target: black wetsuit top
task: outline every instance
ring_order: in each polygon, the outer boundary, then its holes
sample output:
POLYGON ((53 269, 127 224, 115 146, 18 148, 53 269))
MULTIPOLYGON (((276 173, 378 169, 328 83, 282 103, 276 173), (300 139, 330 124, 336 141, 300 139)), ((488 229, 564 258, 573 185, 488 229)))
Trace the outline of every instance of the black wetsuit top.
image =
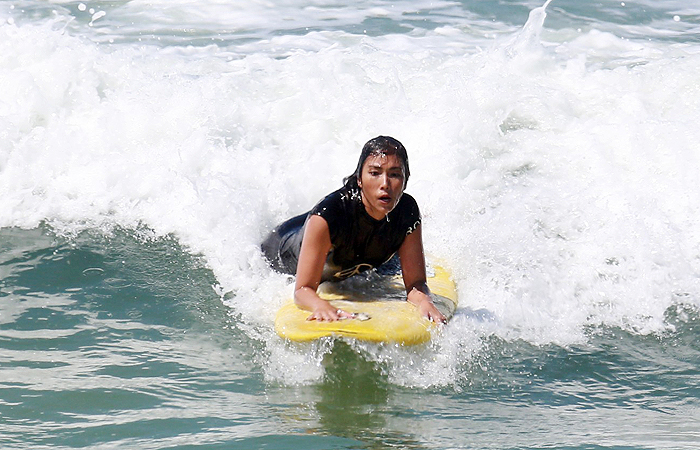
POLYGON ((401 246, 406 236, 414 231, 421 222, 420 212, 416 201, 409 195, 404 193, 397 205, 384 219, 376 220, 367 213, 357 190, 351 190, 344 187, 328 195, 309 212, 290 219, 274 229, 262 245, 263 252, 274 268, 281 272, 295 275, 306 219, 312 214, 319 215, 327 221, 330 233, 331 247, 323 272, 322 281, 340 280, 372 268, 377 267, 389 260, 401 246))

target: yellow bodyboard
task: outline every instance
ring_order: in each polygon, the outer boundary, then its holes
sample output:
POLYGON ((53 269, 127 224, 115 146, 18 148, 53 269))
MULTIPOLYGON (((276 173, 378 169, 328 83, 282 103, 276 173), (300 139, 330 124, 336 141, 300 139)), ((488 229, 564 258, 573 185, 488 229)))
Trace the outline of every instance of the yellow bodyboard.
MULTIPOLYGON (((427 342, 431 337, 431 330, 437 325, 420 316, 415 306, 407 302, 405 289, 400 275, 382 276, 377 275, 365 278, 351 279, 338 283, 323 283, 319 289, 319 295, 332 303, 335 307, 351 313, 356 313, 359 318, 329 322, 309 321, 310 312, 299 309, 291 299, 280 308, 275 318, 275 328, 280 337, 299 342, 310 341, 328 336, 344 337, 373 342, 386 342, 413 345, 427 342)), ((433 295, 433 299, 437 307, 448 319, 452 317, 457 305, 456 287, 448 272, 440 266, 430 266, 427 281, 433 295)))

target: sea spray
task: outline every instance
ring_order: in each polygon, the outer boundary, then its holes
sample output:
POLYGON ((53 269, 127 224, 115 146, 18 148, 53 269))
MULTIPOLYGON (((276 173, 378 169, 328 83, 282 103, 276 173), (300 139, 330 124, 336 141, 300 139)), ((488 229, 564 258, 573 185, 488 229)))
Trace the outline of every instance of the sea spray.
MULTIPOLYGON (((700 63, 696 46, 625 38, 608 30, 543 29, 544 9, 537 10, 521 31, 500 25, 496 34, 484 33, 486 25, 451 19, 437 27, 371 35, 337 28, 270 36, 255 30, 241 41, 232 33, 222 44, 194 42, 186 30, 164 43, 141 27, 133 35, 123 17, 138 17, 144 4, 132 1, 122 9, 115 6, 85 31, 90 18, 57 5, 44 22, 32 23, 15 10, 13 23, 4 22, 0 77, 3 81, 0 150, 0 225, 30 228, 46 223, 66 237, 84 230, 147 229, 156 238, 173 235, 189 251, 202 256, 215 275, 217 288, 241 330, 261 345, 256 350, 266 376, 304 384, 324 376, 317 366, 329 350, 288 350, 271 329, 275 310, 291 292, 290 279, 270 271, 258 248, 268 230, 289 217, 307 210, 351 171, 363 142, 378 134, 391 134, 407 145, 414 171, 407 190, 419 201, 423 216, 426 251, 448 263, 459 286, 461 309, 430 349, 363 349, 363 353, 383 366, 392 382, 415 386, 443 385, 469 377, 469 362, 482 356, 490 339, 544 345, 585 345, 593 334, 614 328, 641 335, 667 333, 669 311, 698 304, 698 195, 692 181, 698 170, 697 89, 695 77, 700 63)), ((555 17, 556 1, 547 7, 547 21, 555 17)), ((209 38, 220 31, 214 22, 209 38)), ((402 20, 392 13, 381 19, 402 20)))
POLYGON ((697 176, 699 39, 697 0, 554 1, 547 5, 544 27, 527 16, 545 0, 400 0, 132 1, 27 0, 0 3, 0 328, 0 448, 62 447, 138 448, 426 448, 647 448, 695 450, 698 442, 700 368, 698 286, 700 263, 697 176), (328 339, 300 346, 279 339, 271 326, 279 304, 291 296, 292 280, 271 271, 258 250, 261 237, 282 220, 308 209, 353 169, 363 142, 378 134, 392 134, 408 146, 413 172, 407 189, 420 203, 426 251, 448 264, 459 286, 461 308, 429 345, 407 348, 328 339))

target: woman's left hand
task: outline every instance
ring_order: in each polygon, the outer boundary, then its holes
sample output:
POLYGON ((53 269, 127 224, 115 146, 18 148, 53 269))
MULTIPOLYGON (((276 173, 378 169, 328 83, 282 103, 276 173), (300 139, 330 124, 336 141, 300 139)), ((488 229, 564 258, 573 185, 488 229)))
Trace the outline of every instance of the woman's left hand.
POLYGON ((425 317, 434 322, 443 324, 447 323, 446 317, 441 313, 430 299, 428 299, 421 302, 418 306, 419 311, 423 317, 425 317))
POLYGON ((446 317, 439 311, 432 301, 432 297, 421 290, 414 288, 409 293, 407 297, 408 301, 416 306, 422 316, 434 322, 446 324, 447 320, 446 317))

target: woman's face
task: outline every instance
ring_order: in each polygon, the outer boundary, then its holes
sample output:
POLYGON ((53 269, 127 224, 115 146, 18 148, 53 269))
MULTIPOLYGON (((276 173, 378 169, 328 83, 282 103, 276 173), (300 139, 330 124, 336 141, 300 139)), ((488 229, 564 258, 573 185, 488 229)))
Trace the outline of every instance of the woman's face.
POLYGON ((397 205, 403 192, 405 178, 403 164, 396 154, 370 155, 364 162, 358 184, 362 192, 362 200, 368 214, 376 220, 384 219, 397 205))

